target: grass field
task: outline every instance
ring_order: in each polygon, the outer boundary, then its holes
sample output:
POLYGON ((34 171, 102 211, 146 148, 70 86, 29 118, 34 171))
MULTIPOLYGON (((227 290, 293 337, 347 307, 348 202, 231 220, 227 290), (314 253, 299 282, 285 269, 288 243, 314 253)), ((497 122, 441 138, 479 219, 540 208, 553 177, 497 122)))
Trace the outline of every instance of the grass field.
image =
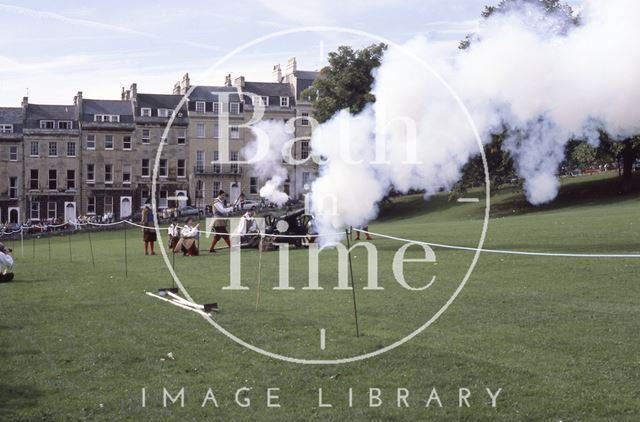
MULTIPOLYGON (((201 420, 442 420, 638 420, 640 416, 640 260, 516 256, 483 253, 466 287, 443 315, 420 335, 394 350, 368 360, 339 365, 300 365, 278 361, 245 349, 216 330, 199 316, 144 295, 172 283, 161 256, 144 257, 140 231, 128 230, 128 278, 124 273, 123 230, 92 234, 96 269, 91 263, 87 233, 72 235, 70 260, 68 237, 51 237, 51 261, 47 238, 25 241, 23 252, 19 242, 10 243, 16 255, 16 281, 0 285, 0 420, 201 420), (163 386, 173 394, 185 387, 185 408, 175 404, 163 408, 163 386), (249 387, 250 407, 238 407, 233 397, 240 387, 249 387), (267 388, 278 388, 280 408, 267 408, 267 388), (369 407, 369 388, 381 389, 382 406, 369 407), (408 407, 397 408, 397 388, 409 389, 408 407), (469 407, 458 407, 459 388, 470 389, 469 407), (201 405, 209 387, 214 393, 219 407, 201 405), (494 409, 484 389, 501 390, 494 409), (435 387, 441 403, 424 407, 435 387), (323 389, 323 398, 332 408, 318 408, 318 388, 323 389), (353 388, 353 408, 348 406, 348 389, 353 388), (146 389, 146 407, 142 407, 142 388, 146 389)), ((290 281, 293 291, 272 290, 278 283, 278 252, 263 253, 260 304, 256 310, 258 251, 242 251, 242 283, 250 290, 239 291, 221 290, 229 281, 229 251, 195 257, 176 256, 176 271, 195 301, 218 301, 222 310, 214 319, 243 340, 272 352, 308 359, 335 359, 370 352, 399 340, 427 321, 454 292, 472 260, 473 253, 433 248, 438 262, 405 264, 406 280, 413 286, 425 285, 435 274, 434 286, 420 292, 404 290, 394 279, 390 263, 401 242, 376 238, 380 291, 366 290, 366 256, 362 248, 353 252, 361 337, 355 337, 351 291, 333 289, 337 284, 337 256, 335 251, 321 252, 319 278, 322 291, 307 291, 307 250, 290 250, 290 281), (326 329, 326 350, 319 349, 319 329, 326 329)), ((559 200, 540 208, 528 207, 517 190, 503 190, 492 197, 492 212, 485 247, 504 250, 593 253, 640 253, 640 194, 618 194, 618 181, 609 174, 565 180, 559 200)), ((441 195, 425 203, 419 196, 399 197, 370 227, 372 231, 418 240, 475 247, 480 234, 484 203, 458 204, 441 195)), ((419 258, 420 249, 412 246, 406 258, 419 258)))

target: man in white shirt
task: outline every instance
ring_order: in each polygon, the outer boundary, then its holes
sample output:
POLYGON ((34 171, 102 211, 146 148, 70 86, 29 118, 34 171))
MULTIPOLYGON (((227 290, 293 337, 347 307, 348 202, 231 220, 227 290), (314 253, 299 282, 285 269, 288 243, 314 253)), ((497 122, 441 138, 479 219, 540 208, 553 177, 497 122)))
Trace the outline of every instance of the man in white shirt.
POLYGON ((193 221, 190 217, 186 223, 186 224, 182 229, 180 235, 180 239, 174 248, 174 252, 182 251, 185 256, 194 256, 199 254, 197 246, 197 240, 199 233, 199 224, 193 226, 193 221))
POLYGON ((253 248, 258 247, 260 240, 260 232, 254 217, 255 207, 253 207, 242 216, 234 233, 240 236, 241 247, 246 248, 253 248))
POLYGON ((168 229, 169 245, 169 249, 175 249, 180 237, 180 228, 177 223, 177 219, 175 218, 174 217, 168 229))
POLYGON ((6 248, 4 244, 0 243, 0 282, 8 282, 13 280, 14 275, 11 271, 13 267, 13 257, 11 256, 12 250, 8 248, 6 248))
POLYGON ((234 207, 224 207, 224 200, 226 193, 221 189, 213 202, 213 209, 214 217, 213 228, 215 232, 209 251, 211 253, 215 252, 215 246, 220 239, 224 240, 226 244, 230 247, 230 242, 228 233, 226 216, 233 211, 234 207))

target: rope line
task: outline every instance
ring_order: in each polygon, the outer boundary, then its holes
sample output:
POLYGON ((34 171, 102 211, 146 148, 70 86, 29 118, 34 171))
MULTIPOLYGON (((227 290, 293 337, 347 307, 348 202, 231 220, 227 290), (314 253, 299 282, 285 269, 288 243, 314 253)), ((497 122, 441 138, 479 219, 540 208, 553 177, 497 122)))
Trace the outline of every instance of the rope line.
MULTIPOLYGON (((589 258, 609 258, 632 259, 640 258, 640 253, 624 254, 603 254, 583 253, 561 252, 556 253, 552 252, 539 252, 519 251, 469 247, 456 245, 450 245, 438 243, 415 240, 379 233, 356 228, 353 228, 354 231, 382 238, 408 243, 421 244, 433 247, 474 252, 480 250, 481 252, 499 254, 529 256, 560 257, 589 258)), ((108 227, 125 224, 141 228, 151 228, 146 226, 126 220, 109 223, 79 222, 73 222, 57 225, 47 225, 46 228, 75 227, 93 226, 96 227, 108 227)), ((254 233, 262 238, 266 237, 283 238, 316 238, 334 236, 345 236, 341 231, 334 233, 327 233, 300 235, 280 234, 254 233)), ((33 226, 22 226, 19 230, 15 230, 10 232, 1 232, 0 237, 9 236, 27 231, 32 228, 37 227, 41 229, 45 227, 31 225, 33 226)), ((246 236, 251 234, 225 233, 225 235, 236 237, 246 236)), ((204 234, 215 233, 214 231, 202 230, 197 230, 197 234, 204 234)), ((168 228, 161 228, 159 230, 168 231, 168 228)))

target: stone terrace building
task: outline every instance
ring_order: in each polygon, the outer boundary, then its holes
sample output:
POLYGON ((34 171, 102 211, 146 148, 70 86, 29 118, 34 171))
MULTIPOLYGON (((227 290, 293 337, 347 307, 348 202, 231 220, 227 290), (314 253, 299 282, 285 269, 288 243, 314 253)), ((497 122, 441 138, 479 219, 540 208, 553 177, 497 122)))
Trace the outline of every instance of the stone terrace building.
POLYGON ((82 146, 82 202, 81 207, 82 213, 100 215, 111 213, 117 219, 127 218, 133 214, 136 185, 133 181, 135 172, 139 171, 140 151, 134 147, 134 138, 135 128, 132 104, 129 100, 105 100, 83 99, 79 92, 81 110, 82 146))
MULTIPOLYGON (((156 198, 159 209, 176 207, 181 203, 170 198, 187 196, 189 205, 200 207, 210 204, 219 188, 229 192, 231 203, 243 192, 248 199, 259 200, 259 189, 266 181, 258 177, 251 165, 244 164, 242 150, 254 137, 249 125, 259 103, 264 105, 264 119, 288 122, 294 130, 291 136, 297 138, 293 151, 295 159, 303 159, 309 156, 309 138, 312 130, 311 105, 301 94, 318 77, 318 72, 297 71, 295 59, 290 59, 283 73, 279 65, 274 66, 272 82, 247 81, 242 75, 233 81, 229 75, 222 86, 197 86, 173 117, 174 112, 191 86, 187 73, 174 87, 173 94, 156 94, 138 93, 136 84, 123 91, 119 100, 85 99, 79 91, 72 105, 48 105, 30 104, 25 96, 21 107, 0 107, 0 221, 22 222, 58 219, 64 221, 73 220, 79 215, 101 215, 111 212, 116 220, 137 214, 151 194, 153 168, 162 137, 170 118, 174 117, 159 158, 156 198), (223 137, 229 140, 229 157, 223 161, 220 141, 223 137)), ((317 171, 317 166, 309 160, 301 164, 288 165, 288 178, 283 189, 293 198, 302 199, 317 171)))
POLYGON ((2 107, 0 110, 0 223, 19 223, 20 219, 22 203, 22 193, 24 192, 23 157, 23 135, 22 135, 24 119, 23 109, 18 107, 2 107))
MULTIPOLYGON (((163 134, 174 111, 182 99, 182 95, 150 94, 137 93, 137 84, 131 84, 130 97, 134 113, 135 130, 134 137, 134 147, 136 151, 137 168, 133 175, 137 194, 133 199, 134 207, 138 208, 144 204, 146 200, 151 198, 152 176, 156 157, 163 134)), ((189 122, 186 105, 183 105, 177 112, 164 142, 158 165, 156 198, 158 209, 178 207, 178 202, 169 198, 188 195, 189 184, 188 171, 189 144, 187 135, 189 122)))
POLYGON ((24 182, 24 204, 26 208, 25 220, 38 221, 58 219, 63 221, 76 218, 77 213, 77 204, 81 201, 78 187, 80 168, 79 148, 80 132, 78 117, 79 111, 77 105, 45 105, 29 104, 26 96, 23 100, 23 107, 25 111, 25 122, 23 132, 24 182))

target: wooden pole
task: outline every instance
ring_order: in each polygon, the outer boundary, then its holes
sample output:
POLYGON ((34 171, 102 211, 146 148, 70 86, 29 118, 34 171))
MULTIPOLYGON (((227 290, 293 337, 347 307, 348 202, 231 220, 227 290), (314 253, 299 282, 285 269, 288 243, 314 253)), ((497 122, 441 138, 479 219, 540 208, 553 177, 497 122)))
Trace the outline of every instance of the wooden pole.
POLYGON ((258 274, 257 292, 256 303, 256 310, 257 312, 258 308, 260 297, 261 274, 261 270, 262 250, 262 246, 263 237, 261 234, 259 245, 259 253, 258 274))
POLYGON ((49 263, 51 260, 51 244, 50 240, 51 236, 51 232, 49 232, 47 236, 48 242, 48 253, 49 263))
POLYGON ((68 236, 68 242, 70 258, 70 262, 72 262, 72 257, 71 240, 71 233, 69 233, 68 236))
POLYGON ((126 221, 124 224, 124 250, 125 274, 125 278, 129 277, 128 276, 128 267, 127 240, 127 236, 128 224, 126 221))
POLYGON ((359 330, 357 310, 356 297, 356 288, 354 284, 354 278, 353 274, 351 254, 350 239, 350 234, 348 229, 345 229, 345 232, 347 240, 348 256, 348 260, 350 276, 352 291, 353 302, 355 323, 356 331, 356 337, 359 337, 359 330))
POLYGON ((87 232, 90 246, 90 250, 92 261, 92 265, 95 270, 95 262, 93 249, 92 244, 92 240, 90 232, 92 231, 88 228, 87 227, 87 232))

